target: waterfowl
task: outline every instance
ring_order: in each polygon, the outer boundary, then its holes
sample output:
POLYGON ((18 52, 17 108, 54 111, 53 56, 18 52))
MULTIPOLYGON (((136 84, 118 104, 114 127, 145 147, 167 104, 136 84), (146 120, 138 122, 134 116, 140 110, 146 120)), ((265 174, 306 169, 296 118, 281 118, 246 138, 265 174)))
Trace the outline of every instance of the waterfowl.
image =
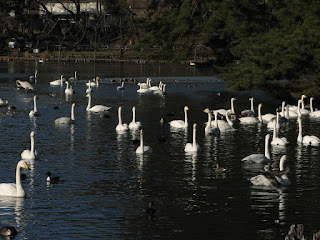
POLYGON ((99 85, 99 83, 100 77, 96 77, 92 80, 95 80, 93 82, 89 81, 89 82, 85 84, 88 86, 90 86, 88 85, 98 87, 99 85))
POLYGON ((251 163, 266 164, 270 162, 271 161, 270 157, 269 148, 269 144, 270 134, 266 134, 265 139, 265 153, 263 154, 252 154, 242 159, 243 162, 246 163, 251 163))
POLYGON ((74 76, 69 78, 69 81, 77 81, 77 71, 75 71, 74 74, 74 76))
POLYGON ((184 121, 182 120, 174 120, 169 122, 170 127, 173 128, 187 128, 188 126, 188 120, 187 111, 189 110, 188 106, 185 106, 184 109, 184 113, 185 117, 184 121))
POLYGON ((88 84, 88 88, 86 89, 86 93, 89 94, 90 94, 94 91, 93 90, 91 87, 91 83, 90 85, 91 81, 90 79, 88 83, 90 84, 88 84))
POLYGON ((311 97, 310 100, 310 111, 311 111, 309 115, 311 118, 320 118, 320 110, 318 110, 314 111, 313 106, 313 97, 311 97))
POLYGON ((279 138, 278 135, 278 131, 276 125, 277 125, 276 121, 273 121, 274 128, 273 129, 273 137, 271 143, 271 145, 282 146, 286 146, 288 143, 287 139, 285 137, 279 138))
POLYGON ((13 236, 17 235, 18 232, 17 231, 13 226, 4 226, 6 227, 2 227, 0 230, 0 234, 3 236, 9 237, 13 237, 13 236))
POLYGON ((26 162, 22 160, 20 160, 17 165, 16 170, 16 183, 1 183, 0 186, 0 195, 4 196, 21 197, 25 197, 26 195, 22 185, 20 170, 20 168, 23 168, 30 169, 26 162))
POLYGON ((34 90, 33 86, 28 82, 26 81, 16 80, 16 84, 19 89, 21 87, 27 90, 34 90))
POLYGON ((37 104, 36 100, 37 98, 36 94, 33 98, 34 102, 34 109, 29 112, 29 117, 34 117, 39 116, 41 115, 39 111, 37 109, 37 104))
POLYGON ((35 149, 35 143, 34 138, 35 134, 33 130, 30 134, 31 145, 31 149, 29 150, 24 150, 21 154, 21 159, 28 160, 33 160, 37 158, 38 158, 37 151, 35 149))
POLYGON ((71 107, 71 117, 61 117, 55 120, 54 123, 57 124, 68 124, 75 123, 75 120, 74 109, 76 105, 74 102, 71 107))
MULTIPOLYGON (((231 108, 231 114, 235 116, 234 103, 234 101, 237 99, 233 97, 232 97, 230 101, 231 105, 230 110, 231 108)), ((214 110, 213 112, 217 111, 218 113, 224 116, 225 116, 227 112, 229 109, 217 109, 219 110, 214 110)))
POLYGON ((211 113, 209 109, 207 107, 203 112, 208 114, 208 120, 205 128, 205 132, 208 133, 212 133, 212 132, 216 134, 219 134, 220 132, 218 120, 217 118, 218 112, 214 112, 215 116, 215 118, 213 122, 212 120, 211 113))
POLYGON ((150 93, 153 91, 149 90, 149 88, 143 88, 141 84, 140 87, 137 91, 139 93, 150 93))
POLYGON ((61 87, 63 85, 64 81, 63 75, 62 75, 59 77, 61 78, 50 82, 50 85, 56 86, 60 85, 61 87))
POLYGON ((139 154, 152 153, 152 148, 149 146, 144 145, 143 137, 143 133, 144 131, 142 128, 140 131, 140 146, 136 149, 136 153, 139 154))
POLYGON ((148 89, 149 88, 151 83, 151 79, 149 78, 147 78, 146 83, 140 83, 136 84, 141 88, 139 89, 148 89))
POLYGON ((254 108, 254 99, 253 97, 249 98, 250 102, 250 104, 251 108, 249 109, 248 109, 241 111, 241 116, 246 117, 250 116, 254 116, 255 113, 254 108))
POLYGON ((107 111, 111 109, 111 107, 109 107, 102 105, 96 105, 92 107, 91 104, 91 94, 87 94, 86 97, 88 97, 88 104, 86 110, 89 111, 97 113, 99 113, 107 111))
POLYGON ((302 121, 300 117, 298 117, 297 122, 298 120, 299 134, 298 132, 297 142, 305 145, 312 146, 318 146, 320 143, 320 139, 316 136, 312 135, 308 135, 302 136, 302 121))
POLYGON ((196 141, 196 130, 197 124, 193 124, 193 142, 191 143, 187 143, 185 146, 185 147, 184 151, 188 153, 189 152, 196 152, 201 151, 201 149, 199 145, 196 141))
POLYGON ((4 101, 1 97, 0 99, 0 105, 3 109, 4 108, 8 106, 8 100, 4 101))
POLYGON ((52 176, 51 172, 49 170, 47 173, 47 177, 46 181, 52 183, 58 183, 60 181, 60 177, 58 176, 52 176))
POLYGON ((151 88, 151 83, 149 83, 149 90, 154 91, 161 90, 162 88, 162 83, 163 85, 162 81, 160 81, 158 86, 152 86, 151 88))
POLYGON ((135 111, 135 107, 136 106, 132 107, 132 113, 133 115, 132 120, 129 125, 129 129, 132 130, 136 130, 141 128, 141 122, 137 122, 135 119, 135 114, 136 116, 135 111))
POLYGON ((32 81, 36 81, 37 79, 37 75, 38 71, 36 70, 34 75, 32 75, 28 78, 32 81))
POLYGON ((71 95, 75 92, 74 91, 71 85, 69 85, 69 81, 66 81, 66 85, 65 94, 70 95, 71 95))
POLYGON ((152 216, 156 213, 156 209, 152 206, 154 206, 154 204, 151 200, 151 202, 149 202, 148 206, 144 211, 145 213, 151 215, 152 216))
POLYGON ((218 164, 216 164, 215 173, 218 174, 222 174, 228 171, 226 168, 222 167, 218 164))
POLYGON ((267 123, 273 121, 276 117, 276 115, 274 114, 269 113, 262 115, 261 110, 262 106, 261 102, 258 106, 258 118, 260 122, 267 123))
POLYGON ((125 82, 123 80, 120 86, 117 86, 117 90, 124 90, 124 84, 125 82))
POLYGON ((122 119, 121 114, 122 109, 121 105, 118 109, 118 121, 119 121, 117 126, 116 127, 116 131, 119 133, 125 132, 125 131, 129 130, 129 128, 127 124, 126 123, 122 123, 122 119))

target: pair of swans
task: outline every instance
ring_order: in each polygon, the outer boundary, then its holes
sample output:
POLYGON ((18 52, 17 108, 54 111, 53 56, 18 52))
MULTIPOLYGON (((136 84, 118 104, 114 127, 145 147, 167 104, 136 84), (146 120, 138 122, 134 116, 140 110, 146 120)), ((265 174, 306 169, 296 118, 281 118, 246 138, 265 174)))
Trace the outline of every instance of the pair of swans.
POLYGON ((253 185, 262 186, 274 187, 287 186, 291 184, 291 183, 287 175, 288 170, 284 170, 284 164, 287 159, 287 155, 283 155, 280 159, 279 167, 279 171, 266 171, 261 174, 258 175, 251 178, 250 179, 250 180, 253 185))
POLYGON ((196 130, 197 124, 193 124, 193 142, 191 143, 187 143, 185 146, 184 151, 187 153, 195 153, 199 151, 201 151, 201 149, 199 145, 196 141, 196 130))
POLYGON ((24 160, 20 160, 17 165, 16 170, 16 183, 1 183, 0 186, 0 195, 2 196, 21 197, 25 197, 26 195, 22 185, 21 176, 21 170, 19 169, 23 168, 30 169, 26 162, 24 160))
POLYGON ((140 131, 140 145, 136 150, 136 154, 145 154, 152 153, 152 148, 150 146, 144 145, 143 134, 144 130, 142 128, 140 131))
POLYGON ((37 109, 37 103, 36 99, 37 101, 37 97, 36 94, 33 98, 34 106, 33 111, 32 109, 29 113, 29 117, 36 117, 41 115, 39 111, 37 109))
POLYGON ((22 88, 21 87, 25 89, 26 90, 34 90, 33 86, 28 82, 26 81, 16 80, 16 84, 18 88, 22 88))
POLYGON ((60 77, 61 78, 50 82, 50 85, 55 86, 60 86, 58 85, 63 86, 65 80, 62 74, 60 77))
POLYGON ((211 113, 209 109, 207 107, 203 112, 208 114, 208 119, 205 129, 205 133, 212 133, 219 134, 220 132, 219 126, 221 126, 218 123, 218 112, 214 112, 215 118, 213 122, 212 120, 211 113))
POLYGON ((71 107, 71 117, 61 117, 55 120, 54 123, 57 124, 70 124, 75 122, 75 117, 74 110, 76 105, 74 102, 71 107))
POLYGON ((132 115, 133 113, 132 121, 128 124, 122 122, 122 118, 121 111, 122 113, 122 108, 121 105, 118 109, 118 125, 116 126, 116 130, 118 133, 122 133, 125 132, 130 129, 131 130, 139 130, 142 126, 141 122, 137 121, 136 120, 135 106, 133 107, 132 108, 132 115))
POLYGON ((105 112, 111 109, 111 107, 109 107, 102 105, 98 105, 92 106, 91 104, 92 98, 91 100, 91 95, 90 93, 85 96, 88 97, 88 104, 86 110, 92 112, 98 113, 105 112))
POLYGON ((26 160, 34 160, 38 158, 38 155, 36 150, 35 149, 35 142, 34 138, 35 134, 33 130, 30 134, 31 146, 30 151, 29 149, 25 150, 21 153, 21 159, 26 160))
POLYGON ((298 117, 297 122, 298 120, 298 124, 299 130, 297 140, 298 143, 302 143, 303 145, 312 146, 316 146, 320 145, 320 140, 317 136, 311 135, 307 135, 303 136, 302 133, 302 121, 300 117, 298 117))
POLYGON ((170 127, 174 129, 184 129, 188 127, 188 117, 187 112, 189 109, 188 105, 187 107, 186 105, 184 108, 184 120, 173 120, 169 122, 170 127))

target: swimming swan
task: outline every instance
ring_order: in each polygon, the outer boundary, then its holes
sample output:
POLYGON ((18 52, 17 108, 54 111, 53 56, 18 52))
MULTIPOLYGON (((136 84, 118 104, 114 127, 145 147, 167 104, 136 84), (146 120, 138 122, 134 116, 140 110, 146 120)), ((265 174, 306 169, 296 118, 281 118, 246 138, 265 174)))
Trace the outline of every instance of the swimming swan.
POLYGON ((65 94, 70 95, 71 95, 75 92, 74 91, 71 85, 70 86, 68 81, 66 81, 66 85, 67 85, 65 90, 65 94))
POLYGON ((250 103, 250 110, 248 109, 241 111, 241 116, 254 116, 255 113, 254 108, 254 99, 252 96, 250 99, 249 97, 250 103))
POLYGON ((213 121, 212 122, 212 118, 210 110, 207 107, 203 112, 208 114, 208 120, 206 124, 205 131, 207 133, 213 133, 211 132, 218 134, 220 133, 218 120, 217 118, 218 112, 214 112, 215 116, 215 120, 213 121))
MULTIPOLYGON (((235 116, 234 103, 235 99, 236 101, 237 99, 233 97, 232 99, 231 97, 230 103, 231 101, 230 105, 231 103, 231 109, 230 107, 231 111, 231 114, 235 116)), ((219 110, 214 110, 213 112, 217 111, 218 113, 224 116, 225 116, 229 109, 217 109, 219 110)))
POLYGON ((50 82, 50 85, 59 86, 57 85, 63 86, 64 79, 62 74, 60 77, 61 78, 50 82))
POLYGON ((20 160, 17 165, 16 170, 16 183, 1 183, 0 186, 0 195, 5 196, 21 197, 25 197, 25 192, 22 186, 21 176, 20 172, 20 168, 23 168, 30 169, 28 165, 22 160, 20 160))
POLYGON ((88 97, 88 104, 86 110, 89 111, 97 113, 99 113, 107 111, 112 108, 110 107, 109 107, 102 105, 96 105, 92 107, 91 106, 91 94, 87 94, 86 97, 88 97))
POLYGON ((309 116, 312 118, 320 118, 320 110, 318 110, 314 111, 313 106, 313 97, 311 97, 310 100, 310 111, 311 111, 309 116))
POLYGON ((320 143, 320 139, 317 137, 313 135, 308 135, 302 136, 302 122, 300 117, 298 117, 297 122, 298 120, 299 131, 297 139, 297 142, 301 143, 305 145, 314 146, 318 146, 320 143))
POLYGON ((277 126, 276 128, 277 122, 275 121, 273 121, 273 126, 274 124, 273 131, 273 139, 272 137, 271 145, 286 146, 288 143, 287 138, 284 137, 280 138, 278 136, 278 131, 277 126))
POLYGON ((270 162, 271 161, 270 157, 269 148, 269 144, 270 134, 266 134, 265 139, 265 153, 263 154, 252 154, 242 159, 243 162, 247 163, 251 163, 266 164, 270 162))
POLYGON ((98 87, 99 85, 99 83, 100 77, 95 77, 97 78, 93 79, 94 81, 93 82, 89 81, 89 82, 85 84, 88 86, 90 86, 88 85, 98 87))
POLYGON ((121 114, 122 109, 121 105, 118 109, 118 121, 119 121, 117 126, 116 127, 116 131, 119 133, 125 132, 125 131, 129 130, 129 128, 127 124, 126 123, 122 123, 122 119, 121 114))
POLYGON ((258 106, 258 118, 260 121, 261 122, 267 123, 273 121, 276 117, 276 115, 274 114, 269 113, 262 115, 261 110, 262 106, 261 102, 258 106))
POLYGON ((91 94, 93 91, 91 87, 91 83, 90 85, 91 81, 92 80, 89 80, 89 84, 87 90, 86 88, 86 93, 89 94, 91 94))
POLYGON ((21 87, 27 90, 34 90, 33 86, 28 82, 26 81, 16 80, 16 84, 18 88, 21 87))
POLYGON ((170 127, 173 128, 187 128, 188 126, 188 120, 187 111, 189 110, 188 106, 185 106, 184 109, 185 118, 184 122, 183 120, 174 120, 169 122, 170 127))
POLYGON ((132 112, 133 116, 132 120, 129 125, 129 129, 132 130, 137 130, 141 128, 141 122, 137 122, 135 119, 135 114, 136 116, 135 111, 135 107, 132 107, 132 112))
POLYGON ((191 143, 187 143, 185 146, 185 147, 184 151, 187 152, 196 152, 201 151, 199 144, 196 141, 196 130, 197 124, 193 124, 193 142, 191 143))
POLYGON ((37 96, 35 95, 33 99, 34 101, 34 109, 29 112, 29 117, 41 116, 39 115, 41 115, 40 112, 37 111, 37 103, 36 102, 37 96))
POLYGON ((136 150, 136 152, 137 154, 152 153, 152 148, 149 146, 144 145, 143 136, 143 129, 141 129, 140 132, 140 145, 136 150))
POLYGON ((54 123, 57 124, 70 124, 75 122, 75 120, 74 109, 76 104, 74 102, 71 107, 71 117, 61 117, 55 120, 54 123))
POLYGON ((35 149, 35 145, 34 138, 35 134, 33 130, 30 134, 31 145, 31 149, 29 150, 24 150, 21 154, 21 159, 28 160, 33 160, 37 158, 38 158, 37 151, 35 149))
POLYGON ((120 86, 117 86, 117 90, 124 90, 124 84, 125 82, 123 80, 120 86))

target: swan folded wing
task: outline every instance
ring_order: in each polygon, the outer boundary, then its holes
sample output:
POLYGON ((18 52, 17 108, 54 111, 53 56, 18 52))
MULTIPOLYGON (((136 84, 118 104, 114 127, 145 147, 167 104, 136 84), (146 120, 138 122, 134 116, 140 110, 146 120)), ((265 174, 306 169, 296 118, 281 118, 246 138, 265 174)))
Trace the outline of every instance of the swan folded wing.
POLYGON ((57 119, 53 122, 56 124, 68 124, 72 122, 71 119, 72 118, 66 117, 62 117, 57 119))
POLYGON ((261 154, 252 154, 242 159, 243 162, 248 163, 253 163, 266 164, 270 162, 271 160, 266 157, 265 155, 261 154))
POLYGON ((16 196, 17 194, 16 184, 14 183, 1 183, 0 186, 0 195, 7 196, 16 196))
POLYGON ((277 186, 279 185, 278 182, 275 177, 270 174, 262 174, 255 176, 251 178, 250 177, 250 181, 253 185, 262 186, 277 186))
POLYGON ((107 111, 111 109, 111 107, 109 107, 102 105, 96 105, 91 108, 87 110, 89 111, 94 112, 102 112, 107 111))
POLYGON ((319 145, 320 143, 320 139, 318 137, 314 136, 311 136, 307 135, 302 138, 302 143, 308 145, 319 145))
POLYGON ((170 122, 169 123, 170 127, 177 128, 185 128, 185 122, 182 120, 174 120, 170 122))

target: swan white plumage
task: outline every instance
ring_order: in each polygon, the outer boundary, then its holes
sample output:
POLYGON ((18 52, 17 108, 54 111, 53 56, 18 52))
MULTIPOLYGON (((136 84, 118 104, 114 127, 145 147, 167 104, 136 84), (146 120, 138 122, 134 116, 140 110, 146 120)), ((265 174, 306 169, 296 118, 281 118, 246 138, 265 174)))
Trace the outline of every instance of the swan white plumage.
POLYGON ((28 160, 34 160, 39 157, 38 156, 37 151, 35 149, 35 143, 34 138, 35 134, 33 130, 30 134, 31 145, 31 149, 29 150, 24 150, 21 154, 21 159, 28 160))
POLYGON ((187 143, 185 146, 185 147, 184 151, 187 152, 196 152, 201 151, 201 149, 199 145, 196 141, 196 130, 197 124, 193 124, 193 142, 191 143, 187 143))
POLYGON ((34 102, 34 106, 33 111, 32 109, 29 113, 29 117, 41 116, 39 115, 41 115, 39 111, 37 109, 37 104, 36 100, 37 98, 36 94, 33 98, 34 102))
POLYGON ((267 123, 273 121, 276 117, 276 115, 274 114, 269 113, 262 115, 261 110, 262 106, 261 102, 258 106, 258 118, 260 121, 261 122, 267 123))
POLYGON ((135 115, 136 115, 135 111, 135 107, 136 106, 132 107, 132 113, 133 115, 132 120, 129 125, 129 129, 132 130, 137 130, 141 128, 141 122, 137 121, 136 122, 135 115))
POLYGON ((89 83, 87 90, 86 88, 86 93, 89 94, 90 94, 94 91, 93 90, 91 87, 91 83, 90 85, 91 81, 90 79, 88 83, 89 83))
MULTIPOLYGON (((306 98, 305 94, 304 96, 303 94, 300 99, 298 101, 298 105, 296 106, 289 106, 289 108, 290 114, 292 110, 294 113, 294 111, 298 112, 299 110, 301 116, 302 115, 309 115, 310 113, 310 111, 306 109, 305 110, 304 102, 304 98, 306 98)), ((298 114, 299 116, 299 113, 298 114)))
POLYGON ((16 83, 17 87, 21 87, 27 90, 34 90, 33 86, 28 82, 26 81, 16 80, 16 83))
POLYGON ((203 112, 208 114, 208 120, 205 128, 205 132, 208 133, 212 133, 212 132, 216 134, 219 134, 220 132, 219 125, 217 117, 218 116, 218 112, 214 112, 215 116, 215 119, 216 120, 212 121, 211 113, 209 109, 207 107, 203 112))
POLYGON ((254 116, 255 113, 254 108, 254 99, 252 96, 250 99, 249 97, 250 103, 250 109, 248 109, 241 111, 241 115, 244 116, 254 116))
POLYGON ((247 163, 251 163, 266 164, 270 162, 271 161, 270 157, 269 148, 269 144, 270 134, 266 134, 265 139, 265 153, 263 154, 252 154, 242 159, 243 162, 247 163))
MULTIPOLYGON (((290 105, 289 107, 289 111, 297 111, 298 105, 297 106, 293 105, 290 105)), ((298 103, 300 99, 303 105, 303 106, 304 109, 304 104, 303 104, 304 100, 305 97, 306 99, 306 96, 305 95, 301 95, 301 97, 298 101, 298 103)))
POLYGON ((162 83, 163 85, 162 81, 160 81, 158 86, 153 86, 151 87, 150 85, 149 90, 156 91, 163 89, 162 88, 162 83))
POLYGON ((36 70, 34 75, 31 75, 29 78, 30 80, 35 81, 37 80, 37 75, 38 71, 36 70))
POLYGON ((182 120, 174 120, 169 122, 170 127, 173 128, 187 128, 188 126, 188 118, 187 111, 189 110, 188 106, 185 106, 184 109, 184 113, 185 117, 184 121, 182 120))
POLYGON ((30 169, 26 162, 22 160, 20 160, 17 165, 16 170, 16 183, 1 183, 0 186, 0 195, 3 196, 21 197, 25 197, 26 195, 22 185, 21 177, 20 168, 23 168, 30 169))
POLYGON ((297 122, 298 120, 299 131, 297 139, 297 142, 301 143, 305 145, 312 146, 318 146, 320 143, 320 139, 316 136, 312 135, 308 135, 302 136, 302 121, 300 117, 298 117, 297 122))
POLYGON ((71 117, 61 117, 55 120, 54 123, 57 124, 70 124, 75 122, 75 117, 74 113, 75 105, 77 104, 73 103, 71 107, 71 117))
POLYGON ((139 154, 152 153, 152 148, 149 146, 144 145, 143 137, 143 133, 144 131, 142 128, 140 131, 140 146, 136 149, 136 153, 139 154))
POLYGON ((99 85, 99 83, 100 77, 96 77, 96 78, 92 80, 95 80, 91 82, 90 80, 88 83, 85 84, 88 86, 90 86, 88 85, 98 87, 99 85))
POLYGON ((148 88, 143 88, 141 84, 140 87, 137 91, 139 93, 152 93, 152 91, 148 88))
POLYGON ((287 186, 291 184, 291 183, 288 177, 284 168, 284 164, 288 156, 284 155, 280 158, 279 168, 280 172, 272 171, 267 171, 262 174, 260 174, 251 178, 250 179, 250 180, 253 185, 274 187, 287 186))
MULTIPOLYGON (((235 102, 236 98, 232 97, 230 101, 230 107, 232 116, 233 115, 235 115, 234 104, 234 100, 235 102)), ((229 109, 217 109, 219 110, 214 110, 213 112, 217 111, 218 113, 224 116, 225 116, 229 109)))
POLYGON ((69 78, 69 81, 77 81, 77 71, 75 71, 74 74, 74 76, 69 78))
POLYGON ((280 138, 278 136, 278 130, 276 126, 277 125, 276 121, 273 121, 274 128, 273 129, 273 139, 272 137, 271 145, 282 146, 286 146, 288 143, 287 138, 284 137, 280 138))
POLYGON ((61 78, 50 82, 50 85, 59 86, 57 85, 63 86, 64 80, 63 75, 62 75, 59 77, 61 78))
POLYGON ((123 80, 120 86, 117 86, 117 90, 124 90, 124 84, 125 82, 123 80))
POLYGON ((140 83, 136 84, 141 88, 139 89, 148 89, 149 88, 151 83, 151 79, 149 78, 147 78, 146 83, 140 83))
POLYGON ((86 97, 88 97, 88 104, 86 110, 89 111, 97 113, 105 112, 111 109, 111 107, 109 107, 102 105, 96 105, 92 107, 91 104, 91 94, 87 94, 86 97))
POLYGON ((71 84, 70 86, 68 81, 66 81, 66 85, 65 94, 70 95, 71 95, 75 92, 74 91, 72 87, 72 86, 71 84))
POLYGON ((313 97, 311 97, 310 100, 310 111, 311 111, 309 115, 311 118, 320 118, 320 110, 318 110, 314 111, 313 106, 313 97))
POLYGON ((241 124, 255 124, 260 122, 259 119, 253 116, 243 116, 245 117, 240 117, 239 120, 241 124))
POLYGON ((122 109, 121 105, 118 109, 118 125, 116 127, 116 131, 119 133, 124 132, 128 130, 129 130, 129 128, 127 124, 126 123, 122 123, 122 119, 121 114, 122 109))
POLYGON ((226 114, 225 116, 226 120, 227 121, 222 120, 218 120, 218 124, 220 132, 226 132, 235 131, 235 127, 234 129, 232 121, 229 118, 230 113, 231 115, 231 110, 229 109, 226 114))

